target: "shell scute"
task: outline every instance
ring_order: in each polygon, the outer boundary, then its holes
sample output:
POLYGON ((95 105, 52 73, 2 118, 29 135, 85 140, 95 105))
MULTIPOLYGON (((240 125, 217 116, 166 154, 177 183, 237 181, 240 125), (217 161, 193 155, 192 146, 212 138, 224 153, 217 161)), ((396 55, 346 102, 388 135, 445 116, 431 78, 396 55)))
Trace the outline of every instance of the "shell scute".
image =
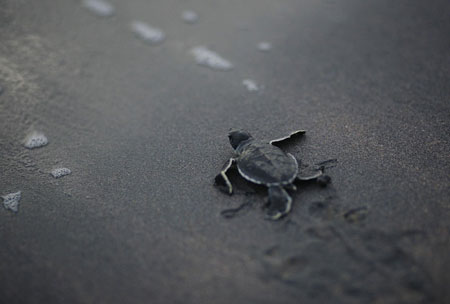
POLYGON ((279 148, 268 143, 252 141, 244 146, 241 150, 238 158, 237 159, 237 166, 240 173, 244 178, 254 183, 267 185, 288 184, 293 182, 298 172, 298 165, 296 160, 291 155, 287 154, 279 148))

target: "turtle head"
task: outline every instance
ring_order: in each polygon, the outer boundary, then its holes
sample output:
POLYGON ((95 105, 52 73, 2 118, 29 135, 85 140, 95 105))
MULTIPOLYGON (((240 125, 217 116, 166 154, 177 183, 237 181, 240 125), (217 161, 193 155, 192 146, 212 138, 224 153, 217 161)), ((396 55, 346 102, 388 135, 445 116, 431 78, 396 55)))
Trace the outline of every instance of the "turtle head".
POLYGON ((235 149, 243 142, 252 138, 252 136, 247 132, 243 130, 239 129, 230 129, 230 131, 228 135, 231 146, 235 149))

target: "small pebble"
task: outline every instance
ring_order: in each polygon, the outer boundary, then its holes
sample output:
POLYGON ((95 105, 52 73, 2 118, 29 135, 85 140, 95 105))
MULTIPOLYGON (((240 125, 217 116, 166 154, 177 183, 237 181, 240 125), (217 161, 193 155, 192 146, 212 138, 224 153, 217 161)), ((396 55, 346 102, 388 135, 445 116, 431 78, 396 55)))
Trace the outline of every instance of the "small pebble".
POLYGON ((82 5, 87 9, 93 13, 99 16, 103 17, 107 17, 113 15, 115 10, 113 6, 108 2, 104 0, 83 0, 82 5))
POLYGON ((48 144, 48 140, 46 136, 42 133, 40 132, 34 131, 31 133, 25 138, 24 142, 24 146, 29 149, 32 149, 42 147, 48 144))
POLYGON ((21 191, 17 192, 8 194, 4 196, 2 196, 4 207, 8 210, 12 211, 13 212, 18 212, 19 200, 20 202, 21 196, 21 191))
POLYGON ((268 42, 259 42, 257 46, 258 50, 263 51, 261 52, 266 52, 271 50, 272 49, 272 45, 268 42))
POLYGON ((67 168, 58 168, 51 171, 51 175, 55 178, 58 178, 71 174, 71 170, 67 168))
POLYGON ((191 10, 186 10, 182 12, 182 18, 185 22, 189 24, 193 24, 197 22, 199 17, 197 13, 191 10))
POLYGON ((133 21, 131 24, 131 30, 135 33, 137 37, 150 44, 156 44, 160 43, 165 39, 165 35, 163 31, 157 28, 153 27, 146 23, 139 21, 133 21))

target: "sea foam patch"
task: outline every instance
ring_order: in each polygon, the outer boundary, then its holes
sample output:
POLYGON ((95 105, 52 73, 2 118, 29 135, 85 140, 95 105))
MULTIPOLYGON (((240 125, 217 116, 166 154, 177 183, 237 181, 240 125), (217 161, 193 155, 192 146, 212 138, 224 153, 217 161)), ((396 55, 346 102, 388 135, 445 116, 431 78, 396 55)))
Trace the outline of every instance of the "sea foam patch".
POLYGON ((265 41, 261 41, 263 42, 258 43, 257 47, 258 49, 259 50, 263 52, 267 52, 271 50, 272 48, 272 47, 271 43, 265 41))
POLYGON ((4 196, 2 196, 3 202, 4 207, 8 210, 12 211, 13 212, 18 212, 19 202, 21 198, 21 191, 17 192, 8 194, 4 196))
POLYGON ((51 171, 51 175, 55 178, 60 178, 67 175, 71 174, 71 170, 67 168, 56 168, 51 171))
POLYGON ((183 21, 189 24, 193 24, 197 22, 199 17, 198 18, 198 14, 195 11, 191 10, 186 10, 182 12, 182 17, 183 21))
POLYGON ((113 15, 115 10, 113 5, 108 2, 104 0, 83 0, 82 5, 84 7, 96 15, 103 17, 105 17, 113 15))
POLYGON ((191 53, 194 57, 198 65, 200 65, 209 67, 215 70, 221 70, 225 71, 234 68, 231 62, 225 59, 215 52, 211 51, 207 47, 203 46, 199 46, 191 49, 191 53))
POLYGON ((246 88, 249 92, 255 92, 259 90, 259 87, 255 81, 251 79, 244 79, 242 82, 242 83, 246 88))
POLYGON ((48 144, 48 140, 46 136, 41 132, 34 131, 27 135, 27 136, 24 141, 24 146, 29 149, 32 149, 42 147, 48 144))
POLYGON ((152 26, 144 22, 140 21, 133 21, 130 26, 132 31, 134 32, 137 37, 150 44, 157 44, 162 42, 165 38, 165 34, 162 30, 152 26))

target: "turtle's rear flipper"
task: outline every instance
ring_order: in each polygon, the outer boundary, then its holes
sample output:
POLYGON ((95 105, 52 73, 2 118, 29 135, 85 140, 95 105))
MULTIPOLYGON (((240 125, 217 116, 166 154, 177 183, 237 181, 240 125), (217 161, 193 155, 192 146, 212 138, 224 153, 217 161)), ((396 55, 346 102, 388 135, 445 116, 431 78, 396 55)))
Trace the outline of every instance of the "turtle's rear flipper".
POLYGON ((268 191, 269 199, 269 203, 268 210, 266 218, 272 220, 277 220, 281 218, 290 212, 292 204, 292 199, 286 191, 280 186, 271 186, 268 191))
POLYGON ((290 141, 297 139, 306 133, 306 131, 304 130, 298 130, 291 133, 287 136, 280 138, 272 140, 269 143, 278 147, 280 147, 284 145, 288 145, 290 141))
POLYGON ((301 170, 298 175, 297 174, 296 180, 301 181, 307 181, 314 180, 322 176, 323 174, 324 173, 320 170, 301 170))

